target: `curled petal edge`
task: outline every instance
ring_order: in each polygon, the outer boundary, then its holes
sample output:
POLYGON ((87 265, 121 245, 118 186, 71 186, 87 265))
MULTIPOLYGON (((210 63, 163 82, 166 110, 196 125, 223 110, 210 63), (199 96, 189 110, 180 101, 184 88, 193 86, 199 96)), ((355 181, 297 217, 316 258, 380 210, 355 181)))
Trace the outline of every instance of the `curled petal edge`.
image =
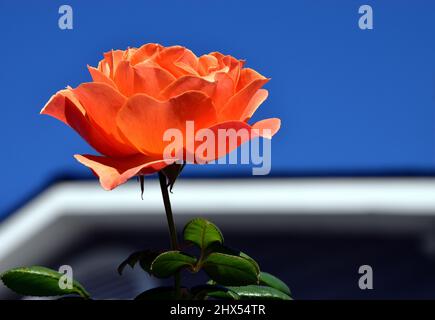
POLYGON ((88 155, 82 155, 76 154, 74 156, 77 161, 91 169, 94 174, 98 177, 101 185, 106 190, 111 190, 124 183, 134 176, 150 174, 157 172, 177 160, 170 162, 162 159, 158 160, 152 160, 148 157, 141 155, 123 158, 111 158, 102 156, 88 155))

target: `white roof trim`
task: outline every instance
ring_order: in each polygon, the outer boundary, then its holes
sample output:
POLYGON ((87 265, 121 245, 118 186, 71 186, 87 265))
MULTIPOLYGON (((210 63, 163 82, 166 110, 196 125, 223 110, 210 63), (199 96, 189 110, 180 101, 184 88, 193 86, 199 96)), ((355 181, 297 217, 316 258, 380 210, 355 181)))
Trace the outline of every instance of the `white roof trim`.
MULTIPOLYGON (((336 214, 346 215, 372 213, 402 215, 435 215, 435 179, 403 179, 399 178, 373 179, 253 179, 199 180, 179 179, 170 198, 177 215, 192 215, 203 214, 211 210, 218 214, 238 214, 261 215, 274 213, 285 215, 299 214, 313 215, 336 214)), ((14 250, 23 245, 63 215, 96 216, 119 215, 126 212, 135 215, 160 215, 163 211, 163 205, 157 181, 146 181, 144 201, 140 200, 140 192, 137 184, 129 183, 110 192, 105 192, 96 181, 78 181, 60 183, 53 186, 19 210, 0 225, 0 261, 5 258, 14 250)))

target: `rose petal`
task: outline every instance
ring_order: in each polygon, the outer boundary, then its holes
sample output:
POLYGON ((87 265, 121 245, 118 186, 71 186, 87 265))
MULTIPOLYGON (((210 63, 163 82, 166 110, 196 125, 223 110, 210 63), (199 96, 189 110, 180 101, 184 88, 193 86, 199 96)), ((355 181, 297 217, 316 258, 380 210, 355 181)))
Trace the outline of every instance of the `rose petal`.
POLYGON ((139 49, 135 48, 130 48, 130 47, 126 49, 124 53, 123 58, 122 60, 126 60, 130 61, 132 57, 136 52, 139 49))
POLYGON ((127 180, 136 175, 142 175, 154 173, 162 169, 168 165, 167 161, 163 160, 153 160, 150 158, 143 155, 135 155, 130 157, 120 158, 112 158, 89 155, 75 155, 74 157, 81 163, 89 168, 98 176, 102 187, 107 190, 111 190, 127 181, 127 180))
POLYGON ((198 59, 197 57, 191 50, 185 49, 184 53, 183 53, 180 57, 174 64, 185 71, 188 74, 199 75, 197 70, 198 68, 198 59))
POLYGON ((145 61, 133 66, 127 61, 121 61, 118 66, 114 79, 116 86, 121 93, 127 97, 131 96, 137 93, 143 93, 157 98, 162 90, 175 81, 175 77, 170 73, 163 69, 159 66, 148 61, 145 61))
POLYGON ((101 72, 107 77, 110 78, 110 67, 107 61, 106 61, 104 57, 101 61, 99 61, 97 69, 101 72))
POLYGON ((212 52, 208 54, 211 55, 217 58, 218 61, 222 61, 225 56, 225 55, 221 53, 216 51, 217 52, 212 52))
POLYGON ((260 130, 260 136, 270 139, 279 131, 281 124, 281 120, 277 118, 270 118, 259 121, 252 125, 252 128, 260 130))
POLYGON ((44 108, 41 110, 41 114, 46 114, 54 117, 58 119, 71 127, 90 145, 98 152, 110 156, 125 156, 131 154, 131 148, 119 143, 108 137, 96 127, 91 124, 86 116, 85 110, 69 88, 66 90, 62 90, 55 94, 51 98, 44 108))
POLYGON ((241 121, 229 121, 216 124, 207 129, 213 133, 211 137, 214 137, 214 142, 210 145, 215 147, 214 154, 199 154, 198 149, 199 146, 206 141, 195 141, 194 149, 194 153, 188 148, 185 153, 190 155, 190 159, 194 158, 196 163, 204 163, 212 161, 222 157, 230 153, 246 142, 257 137, 262 137, 270 139, 279 130, 280 124, 280 119, 272 118, 260 121, 251 126, 245 122, 241 121), (224 136, 225 138, 225 145, 219 145, 224 136), (237 143, 232 143, 229 141, 234 141, 237 143), (221 136, 219 133, 221 130, 221 136), (194 154, 195 157, 191 156, 194 154))
POLYGON ((217 112, 219 113, 234 94, 235 88, 234 82, 230 76, 226 73, 218 73, 215 75, 216 87, 213 99, 217 112))
POLYGON ((204 79, 194 76, 186 75, 188 76, 183 76, 173 82, 162 91, 160 95, 163 101, 173 97, 181 94, 187 91, 193 91, 191 90, 199 91, 203 92, 206 96, 212 97, 214 93, 216 87, 216 83, 208 81, 204 79))
POLYGON ((179 46, 172 46, 164 49, 156 56, 155 60, 161 67, 169 72, 177 78, 189 74, 197 74, 196 70, 197 66, 197 57, 189 50, 183 47, 179 46))
POLYGON ((138 152, 124 137, 122 137, 119 132, 116 123, 116 117, 118 112, 126 100, 126 98, 109 86, 103 83, 85 83, 73 90, 73 92, 79 100, 84 108, 92 124, 97 127, 108 137, 113 140, 124 146, 124 149, 128 151, 130 154, 138 152))
POLYGON ((224 64, 225 65, 229 67, 229 69, 228 73, 232 78, 234 82, 234 83, 238 83, 240 77, 242 66, 243 68, 244 61, 239 60, 231 56, 227 55, 222 60, 224 64))
POLYGON ((114 81, 119 91, 125 96, 131 96, 134 92, 135 73, 133 68, 131 66, 129 61, 123 60, 118 65, 116 72, 114 76, 114 81))
POLYGON ((236 91, 240 91, 251 83, 256 80, 263 80, 268 79, 254 70, 250 68, 245 68, 240 71, 240 75, 239 80, 237 83, 237 86, 236 91))
POLYGON ((65 111, 65 98, 67 97, 73 102, 73 106, 79 110, 83 117, 85 116, 85 111, 83 107, 74 95, 70 88, 62 90, 51 96, 49 100, 39 113, 49 115, 63 122, 68 125, 70 124, 66 121, 65 111))
POLYGON ((195 91, 190 91, 167 101, 161 102, 143 94, 138 94, 130 98, 118 113, 117 122, 119 128, 125 137, 139 150, 147 154, 154 154, 159 155, 163 154, 164 148, 169 143, 163 140, 164 134, 167 129, 178 129, 184 134, 186 130, 186 121, 194 121, 195 128, 201 128, 210 126, 216 122, 216 112, 211 99, 201 92, 195 91))
MULTIPOLYGON (((224 63, 224 59, 226 56, 219 52, 213 52, 208 54, 216 58, 218 62, 218 68, 220 69, 224 67, 229 67, 224 63)), ((229 68, 228 69, 229 71, 229 68)))
POLYGON ((236 93, 226 104, 219 112, 218 116, 220 121, 231 120, 241 120, 244 115, 244 112, 248 106, 252 98, 256 93, 263 85, 269 81, 268 79, 256 79, 249 84, 241 90, 236 93))
POLYGON ((174 64, 183 54, 185 50, 185 48, 181 46, 170 46, 172 47, 167 47, 163 49, 156 55, 155 60, 162 68, 166 70, 172 74, 176 77, 180 76, 179 68, 177 68, 174 64))
POLYGON ((133 66, 144 61, 153 57, 163 48, 161 45, 153 43, 149 43, 142 46, 138 49, 136 51, 131 57, 130 62, 133 66))
POLYGON ((112 79, 111 80, 108 76, 98 69, 90 66, 88 64, 88 69, 94 82, 100 82, 105 83, 113 87, 114 88, 116 88, 116 86, 112 79))
POLYGON ((253 115, 260 105, 267 99, 268 95, 268 91, 264 89, 259 89, 254 95, 249 102, 246 108, 242 114, 241 119, 243 121, 248 121, 253 115))
POLYGON ((209 55, 204 55, 198 58, 198 71, 201 76, 203 76, 208 75, 211 71, 215 71, 219 66, 218 64, 218 60, 215 56, 211 55, 207 54, 209 55))
POLYGON ((176 80, 172 74, 158 66, 151 66, 146 63, 141 63, 134 66, 135 77, 134 80, 134 93, 143 93, 157 98, 162 90, 167 87, 176 80))
POLYGON ((116 70, 120 61, 122 61, 124 55, 124 51, 120 50, 111 50, 111 51, 104 53, 104 59, 107 63, 110 71, 110 78, 114 79, 113 78, 116 72, 116 70))

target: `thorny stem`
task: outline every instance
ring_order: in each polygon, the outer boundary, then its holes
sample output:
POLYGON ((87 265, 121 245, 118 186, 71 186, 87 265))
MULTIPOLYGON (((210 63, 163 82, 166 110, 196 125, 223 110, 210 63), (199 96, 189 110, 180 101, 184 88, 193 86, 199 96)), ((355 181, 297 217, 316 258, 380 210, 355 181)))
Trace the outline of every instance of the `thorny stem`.
MULTIPOLYGON (((178 245, 177 234, 173 216, 169 195, 167 184, 166 177, 160 170, 158 174, 164 205, 167 219, 169 230, 172 250, 178 250, 178 245)), ((181 273, 177 272, 174 277, 175 279, 175 283, 176 297, 177 299, 181 298, 181 281, 180 274, 181 273)))

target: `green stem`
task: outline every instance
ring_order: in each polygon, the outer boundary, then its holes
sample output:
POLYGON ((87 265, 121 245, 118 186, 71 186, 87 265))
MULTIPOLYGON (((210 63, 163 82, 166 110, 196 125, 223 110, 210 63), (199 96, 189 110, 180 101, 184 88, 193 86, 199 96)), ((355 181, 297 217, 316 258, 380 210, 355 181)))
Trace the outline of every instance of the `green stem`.
MULTIPOLYGON (((171 241, 172 250, 178 250, 178 245, 177 234, 173 216, 169 195, 166 177, 160 170, 158 174, 159 175, 159 179, 165 210, 168 224, 171 241)), ((181 281, 180 274, 181 273, 177 272, 174 277, 175 279, 175 283, 176 297, 179 298, 181 297, 181 281)))

